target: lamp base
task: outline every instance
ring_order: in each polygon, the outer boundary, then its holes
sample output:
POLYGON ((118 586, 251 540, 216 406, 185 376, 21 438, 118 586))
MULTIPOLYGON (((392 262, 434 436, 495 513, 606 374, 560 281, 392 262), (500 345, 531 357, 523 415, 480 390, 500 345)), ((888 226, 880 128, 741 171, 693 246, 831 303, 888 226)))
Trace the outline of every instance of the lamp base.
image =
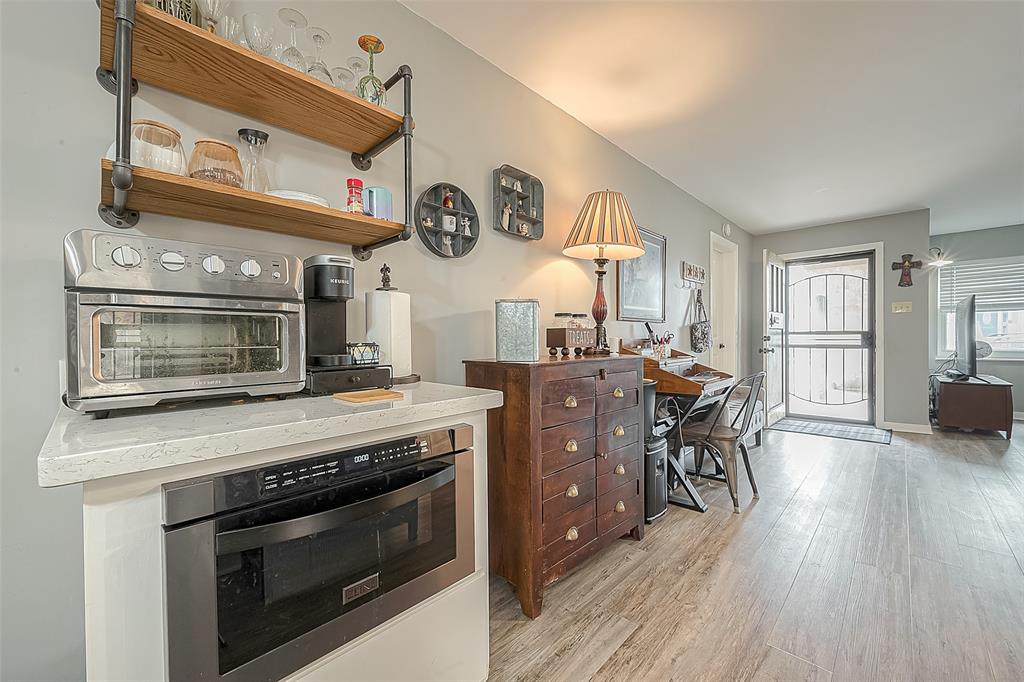
POLYGON ((597 342, 593 354, 606 355, 611 353, 607 339, 607 334, 604 324, 608 314, 608 304, 604 294, 603 279, 606 272, 605 267, 610 260, 603 258, 598 258, 593 260, 596 264, 597 284, 596 294, 592 309, 592 315, 595 321, 595 327, 597 342))

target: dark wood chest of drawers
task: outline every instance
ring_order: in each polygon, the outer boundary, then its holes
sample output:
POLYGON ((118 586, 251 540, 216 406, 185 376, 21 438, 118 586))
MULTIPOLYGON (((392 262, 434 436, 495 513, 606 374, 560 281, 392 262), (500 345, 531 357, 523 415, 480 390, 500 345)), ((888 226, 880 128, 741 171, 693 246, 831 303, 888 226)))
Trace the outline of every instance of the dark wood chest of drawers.
POLYGON ((579 358, 553 358, 534 363, 466 361, 466 385, 504 391, 504 405, 488 414, 488 487, 490 568, 514 584, 524 613, 532 618, 540 615, 544 587, 627 533, 640 540, 644 533, 641 410, 642 363, 640 357, 586 356, 579 358))

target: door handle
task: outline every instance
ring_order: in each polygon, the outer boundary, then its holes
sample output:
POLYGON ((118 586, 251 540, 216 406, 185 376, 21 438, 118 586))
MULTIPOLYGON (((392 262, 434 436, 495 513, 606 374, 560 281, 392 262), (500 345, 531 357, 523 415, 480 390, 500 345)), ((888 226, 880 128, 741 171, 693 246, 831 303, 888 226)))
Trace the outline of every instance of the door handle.
POLYGON ((719 349, 724 349, 726 347, 725 344, 719 343, 718 345, 719 349))

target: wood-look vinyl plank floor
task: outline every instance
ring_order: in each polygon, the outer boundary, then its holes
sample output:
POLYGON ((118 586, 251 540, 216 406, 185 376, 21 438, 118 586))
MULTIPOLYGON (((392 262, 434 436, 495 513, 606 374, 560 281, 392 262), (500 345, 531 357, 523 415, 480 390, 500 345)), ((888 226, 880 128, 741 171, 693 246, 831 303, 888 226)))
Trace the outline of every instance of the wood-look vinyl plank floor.
POLYGON ((674 507, 637 542, 626 538, 546 589, 542 616, 533 621, 523 615, 510 585, 498 578, 491 582, 491 680, 677 680, 734 681, 1008 680, 1024 678, 1024 495, 1024 459, 1018 442, 952 432, 929 435, 896 434, 890 446, 768 431, 762 447, 750 450, 761 499, 753 499, 741 469, 740 514, 734 514, 724 483, 698 483, 710 509, 704 515, 674 507))

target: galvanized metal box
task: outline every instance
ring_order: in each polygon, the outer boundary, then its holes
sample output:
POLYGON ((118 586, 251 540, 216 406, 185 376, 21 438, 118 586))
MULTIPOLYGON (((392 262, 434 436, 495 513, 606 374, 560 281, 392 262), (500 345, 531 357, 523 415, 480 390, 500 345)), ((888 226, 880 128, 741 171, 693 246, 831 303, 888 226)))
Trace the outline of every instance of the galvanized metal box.
POLYGON ((500 299, 495 301, 496 335, 496 360, 502 362, 535 362, 539 360, 541 347, 539 319, 540 305, 537 299, 500 299))

